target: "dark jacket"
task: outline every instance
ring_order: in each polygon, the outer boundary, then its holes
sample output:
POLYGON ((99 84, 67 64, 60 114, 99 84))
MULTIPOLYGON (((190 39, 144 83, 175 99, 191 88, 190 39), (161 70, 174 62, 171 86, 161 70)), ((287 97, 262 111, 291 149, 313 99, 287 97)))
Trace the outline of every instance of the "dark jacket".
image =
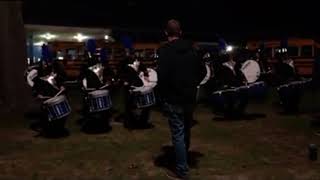
POLYGON ((169 103, 174 104, 186 104, 195 103, 196 97, 197 87, 201 81, 202 77, 201 72, 202 66, 201 59, 198 55, 193 47, 191 42, 189 41, 179 39, 168 43, 159 49, 158 83, 160 95, 163 100, 169 103))

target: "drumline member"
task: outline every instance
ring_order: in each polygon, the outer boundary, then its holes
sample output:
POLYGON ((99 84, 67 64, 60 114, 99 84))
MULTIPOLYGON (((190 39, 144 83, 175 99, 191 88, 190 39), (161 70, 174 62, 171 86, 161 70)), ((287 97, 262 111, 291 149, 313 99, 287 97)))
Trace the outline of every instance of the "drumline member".
POLYGON ((83 69, 82 82, 83 91, 84 95, 84 112, 85 120, 82 125, 82 130, 88 133, 98 133, 105 132, 111 130, 110 121, 111 116, 110 111, 112 106, 112 102, 110 96, 110 90, 112 81, 112 72, 104 66, 94 57, 88 59, 88 64, 86 69, 83 69))
POLYGON ((265 54, 265 49, 260 48, 260 49, 257 50, 255 54, 255 59, 258 63, 260 67, 261 71, 261 73, 266 74, 264 73, 269 73, 269 68, 267 58, 265 54))
POLYGON ((225 117, 238 117, 243 115, 248 103, 248 92, 246 86, 246 80, 241 70, 241 62, 235 60, 234 55, 230 53, 220 56, 226 60, 222 60, 222 65, 218 67, 218 68, 215 74, 219 82, 220 86, 218 90, 213 92, 212 96, 213 104, 216 108, 215 108, 218 112, 222 112, 225 117), (238 88, 242 86, 242 88, 238 88))
POLYGON ((139 87, 143 85, 143 81, 139 78, 138 73, 138 64, 139 62, 134 63, 134 57, 129 56, 125 56, 127 57, 123 60, 119 70, 118 76, 120 84, 120 88, 123 88, 124 98, 124 103, 123 101, 124 107, 124 112, 119 116, 122 117, 124 127, 130 129, 134 128, 134 123, 136 119, 134 111, 134 105, 133 98, 131 95, 130 90, 133 89, 129 86, 134 86, 139 87))
POLYGON ((277 84, 284 84, 289 82, 295 80, 299 79, 297 72, 295 68, 294 61, 289 57, 287 53, 280 53, 278 56, 277 60, 278 60, 277 64, 275 65, 274 72, 277 78, 277 84))
POLYGON ((157 77, 157 73, 154 69, 145 67, 144 65, 140 65, 139 68, 139 72, 140 70, 139 76, 143 83, 143 86, 139 87, 130 86, 133 88, 131 92, 134 97, 135 95, 135 101, 137 108, 141 111, 139 116, 138 125, 136 125, 140 128, 149 128, 153 127, 153 125, 149 123, 151 106, 155 104, 156 98, 155 100, 154 88, 156 87, 158 78, 157 77))
POLYGON ((126 97, 125 102, 124 126, 129 129, 142 128, 151 128, 154 126, 149 123, 150 113, 150 106, 138 107, 137 102, 139 96, 145 92, 149 92, 153 93, 153 88, 155 87, 157 78, 154 70, 148 68, 144 68, 140 63, 139 59, 128 58, 128 64, 124 68, 121 73, 120 77, 123 84, 125 88, 126 97))
POLYGON ((241 71, 243 75, 246 80, 246 85, 248 86, 249 96, 250 98, 254 98, 254 100, 260 100, 260 101, 265 99, 267 92, 267 88, 265 80, 265 76, 262 77, 261 75, 266 75, 262 73, 262 69, 259 63, 259 60, 253 60, 255 59, 251 57, 243 62, 241 66, 241 71))
POLYGON ((39 66, 38 69, 34 69, 29 72, 27 76, 27 80, 28 84, 32 87, 33 95, 37 97, 41 102, 41 109, 42 113, 41 118, 39 122, 32 125, 33 129, 40 131, 40 135, 51 137, 56 137, 63 136, 69 134, 65 127, 66 120, 71 110, 69 105, 67 101, 63 95, 65 91, 65 88, 63 84, 64 78, 64 74, 63 69, 59 68, 58 62, 54 61, 51 65, 51 63, 41 64, 44 66, 39 66))
POLYGON ((275 66, 274 72, 276 76, 277 80, 278 87, 277 88, 280 98, 280 103, 283 107, 285 112, 288 113, 293 113, 298 111, 299 107, 300 100, 302 93, 302 87, 304 83, 301 80, 301 83, 292 83, 300 80, 300 79, 294 65, 294 61, 289 57, 287 51, 278 53, 278 62, 275 66))

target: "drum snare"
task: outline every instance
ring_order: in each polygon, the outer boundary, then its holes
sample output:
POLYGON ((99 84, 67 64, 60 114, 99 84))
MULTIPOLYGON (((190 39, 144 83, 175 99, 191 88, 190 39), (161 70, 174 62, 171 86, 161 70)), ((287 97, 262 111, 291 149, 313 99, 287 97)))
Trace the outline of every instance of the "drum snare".
POLYGON ((155 95, 153 89, 150 90, 146 91, 145 91, 134 93, 134 98, 135 104, 137 107, 138 108, 142 108, 149 107, 155 104, 156 102, 155 95))
POLYGON ((265 82, 261 81, 257 82, 249 84, 249 96, 252 97, 256 98, 260 98, 264 97, 267 93, 267 87, 265 82))
POLYGON ((49 121, 54 120, 60 119, 70 114, 71 113, 71 109, 69 104, 65 96, 61 95, 56 97, 51 98, 44 102, 45 108, 47 109, 49 121))
POLYGON ((110 95, 108 90, 96 90, 89 93, 88 94, 88 100, 87 100, 89 107, 89 112, 98 112, 110 109, 112 107, 112 103, 110 95))
POLYGON ((211 98, 213 104, 218 107, 224 107, 228 98, 231 97, 235 97, 237 90, 237 88, 231 88, 229 89, 221 90, 213 92, 211 98))

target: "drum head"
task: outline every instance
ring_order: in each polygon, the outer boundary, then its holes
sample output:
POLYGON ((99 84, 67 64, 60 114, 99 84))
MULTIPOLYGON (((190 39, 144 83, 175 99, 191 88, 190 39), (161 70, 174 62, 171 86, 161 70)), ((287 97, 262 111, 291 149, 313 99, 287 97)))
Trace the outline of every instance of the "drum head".
POLYGON ((62 95, 55 97, 49 99, 44 102, 46 104, 50 104, 48 105, 53 104, 54 104, 62 102, 66 99, 66 97, 62 95))
POLYGON ((140 90, 141 94, 145 94, 152 93, 153 92, 153 88, 143 88, 140 90))
POLYGON ((90 92, 89 95, 91 95, 95 97, 100 96, 104 96, 108 95, 108 92, 110 91, 106 90, 95 90, 97 91, 90 92))
POLYGON ((259 65, 256 61, 252 60, 248 60, 244 62, 241 68, 241 70, 245 77, 248 83, 252 83, 258 80, 259 77, 261 72, 260 69, 259 65))

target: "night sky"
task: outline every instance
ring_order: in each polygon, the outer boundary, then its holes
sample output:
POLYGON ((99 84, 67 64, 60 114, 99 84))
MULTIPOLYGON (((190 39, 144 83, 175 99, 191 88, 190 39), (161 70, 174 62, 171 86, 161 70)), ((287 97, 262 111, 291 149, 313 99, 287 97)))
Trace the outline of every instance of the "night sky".
POLYGON ((232 40, 236 40, 258 38, 258 39, 290 36, 301 37, 313 37, 318 38, 318 30, 317 26, 320 21, 318 9, 314 2, 306 0, 297 2, 282 0, 283 1, 265 0, 248 1, 244 0, 231 1, 229 0, 207 2, 198 0, 194 0, 189 2, 183 1, 172 3, 174 1, 155 1, 151 0, 147 1, 130 0, 122 1, 121 0, 115 1, 90 1, 73 3, 60 1, 26 1, 23 6, 25 23, 29 23, 55 25, 80 26, 99 27, 111 27, 121 29, 127 29, 139 31, 145 31, 156 34, 162 29, 166 21, 171 18, 176 18, 181 21, 183 29, 189 36, 204 40, 206 39, 211 40, 217 34, 232 40))

